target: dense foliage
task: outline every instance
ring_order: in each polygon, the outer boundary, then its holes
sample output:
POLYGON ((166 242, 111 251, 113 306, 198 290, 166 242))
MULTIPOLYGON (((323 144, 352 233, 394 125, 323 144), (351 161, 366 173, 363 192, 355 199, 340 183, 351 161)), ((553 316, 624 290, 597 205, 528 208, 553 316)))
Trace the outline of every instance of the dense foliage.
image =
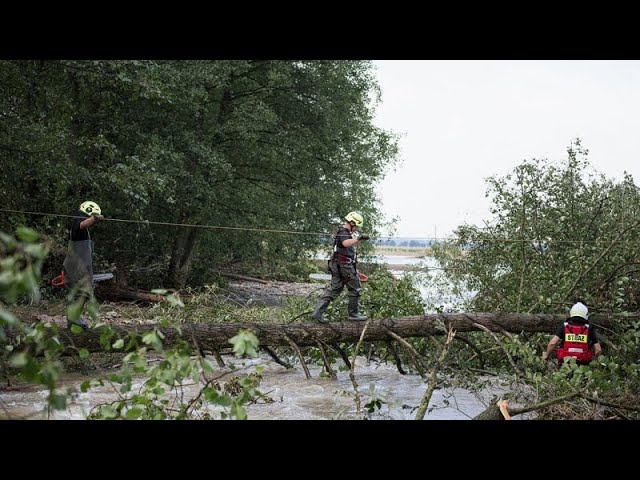
MULTIPOLYGON (((620 182, 592 172, 587 161, 588 152, 577 139, 569 148, 567 160, 560 164, 544 160, 526 161, 504 177, 491 177, 488 181, 494 219, 483 228, 463 224, 456 231, 456 241, 434 247, 434 254, 445 269, 438 286, 447 286, 457 292, 470 291, 474 294, 454 307, 463 311, 490 312, 566 313, 577 298, 586 301, 591 313, 623 315, 640 311, 640 271, 638 260, 640 256, 640 192, 629 174, 620 182)), ((473 361, 468 356, 459 364, 484 370, 489 365, 517 376, 528 395, 534 394, 535 398, 553 398, 576 391, 606 398, 614 405, 637 406, 640 395, 640 322, 622 321, 613 330, 598 332, 605 355, 589 366, 566 365, 550 374, 540 358, 551 336, 538 334, 501 337, 502 348, 484 333, 469 335, 477 347, 475 351, 457 344, 456 349, 467 350, 473 361), (507 352, 514 363, 507 362, 507 352)), ((594 413, 587 400, 581 397, 582 401, 562 406, 560 412, 546 413, 551 417, 589 418, 594 413)), ((625 417, 624 409, 617 409, 616 415, 625 417)), ((638 416, 637 407, 631 414, 638 416)))
MULTIPOLYGON (((371 61, 42 61, 0 61, 0 189, 6 209, 72 215, 83 200, 98 201, 106 217, 178 223, 330 233, 348 210, 361 210, 371 231, 381 222, 374 192, 375 184, 397 160, 396 137, 373 125, 373 113, 380 96, 371 61)), ((295 262, 327 238, 317 235, 300 235, 103 222, 93 232, 102 269, 116 267, 118 281, 159 286, 179 287, 208 278, 223 265, 252 261, 264 265, 295 262)), ((62 264, 67 218, 0 213, 0 230, 13 231, 17 225, 28 225, 54 238, 52 247, 54 270, 62 264)))

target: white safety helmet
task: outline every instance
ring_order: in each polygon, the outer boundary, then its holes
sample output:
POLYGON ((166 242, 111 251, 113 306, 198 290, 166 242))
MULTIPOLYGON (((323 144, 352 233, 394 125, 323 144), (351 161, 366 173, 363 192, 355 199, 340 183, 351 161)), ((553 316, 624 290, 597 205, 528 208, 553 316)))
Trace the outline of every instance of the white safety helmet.
POLYGON ((577 302, 577 303, 573 305, 570 311, 570 317, 580 317, 586 320, 589 318, 588 309, 583 303, 579 302, 577 302))

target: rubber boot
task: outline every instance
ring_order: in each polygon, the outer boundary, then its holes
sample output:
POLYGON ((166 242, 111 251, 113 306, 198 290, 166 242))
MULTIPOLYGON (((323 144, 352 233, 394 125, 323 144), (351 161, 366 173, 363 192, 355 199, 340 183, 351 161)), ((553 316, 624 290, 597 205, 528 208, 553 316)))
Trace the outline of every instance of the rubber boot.
POLYGON ((324 324, 329 323, 329 320, 324 317, 323 314, 324 311, 329 304, 330 300, 323 298, 319 299, 313 312, 311 316, 312 318, 320 323, 324 324))
POLYGON ((367 315, 362 315, 358 313, 359 297, 349 297, 348 302, 348 319, 351 321, 364 321, 368 319, 367 315))

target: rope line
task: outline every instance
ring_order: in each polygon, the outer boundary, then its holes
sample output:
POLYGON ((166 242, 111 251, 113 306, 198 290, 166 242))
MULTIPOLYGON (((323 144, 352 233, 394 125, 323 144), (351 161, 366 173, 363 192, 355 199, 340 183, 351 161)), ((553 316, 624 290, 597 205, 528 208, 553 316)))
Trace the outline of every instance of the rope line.
MULTIPOLYGON (((304 232, 288 230, 225 226, 205 225, 165 222, 142 220, 120 219, 103 217, 100 221, 109 221, 125 223, 134 223, 146 225, 157 225, 211 229, 245 231, 305 235, 324 236, 331 237, 334 233, 318 232, 304 232)), ((473 242, 515 243, 531 243, 539 247, 551 243, 556 244, 567 243, 571 244, 590 243, 598 243, 600 240, 550 240, 528 239, 508 239, 486 238, 478 238, 473 242)), ((0 209, 1 212, 72 218, 87 218, 73 215, 39 212, 35 212, 7 209, 0 209)), ((397 238, 406 238, 410 240, 429 240, 433 241, 450 240, 456 240, 456 237, 411 237, 389 236, 378 236, 375 238, 384 238, 388 239, 397 238)), ((403 248, 403 246, 396 245, 396 247, 403 248)))
MULTIPOLYGON (((99 221, 109 221, 127 223, 134 223, 150 225, 156 225, 173 226, 197 228, 213 229, 236 230, 260 232, 299 234, 297 235, 331 236, 334 234, 322 232, 305 232, 285 230, 252 228, 248 227, 237 227, 206 225, 190 224, 166 222, 160 222, 145 220, 138 220, 122 219, 102 217, 99 221)), ((51 216, 73 218, 88 218, 79 216, 40 212, 34 212, 6 209, 0 209, 1 212, 6 212, 46 216, 51 216)))

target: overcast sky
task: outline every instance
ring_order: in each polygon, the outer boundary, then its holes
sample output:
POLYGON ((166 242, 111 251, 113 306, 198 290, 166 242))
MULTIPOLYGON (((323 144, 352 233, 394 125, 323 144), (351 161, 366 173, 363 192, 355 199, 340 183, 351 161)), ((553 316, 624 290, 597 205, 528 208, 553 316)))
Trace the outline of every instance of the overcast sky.
POLYGON ((377 110, 376 125, 403 135, 400 141, 402 163, 377 188, 387 218, 399 216, 397 236, 427 237, 449 235, 455 227, 465 222, 481 225, 483 219, 490 219, 485 178, 496 174, 504 175, 525 159, 542 158, 559 161, 566 158, 566 149, 574 138, 579 137, 587 149, 591 166, 609 177, 620 179, 626 169, 639 184, 640 178, 640 61, 389 61, 375 61, 383 99, 377 110))

